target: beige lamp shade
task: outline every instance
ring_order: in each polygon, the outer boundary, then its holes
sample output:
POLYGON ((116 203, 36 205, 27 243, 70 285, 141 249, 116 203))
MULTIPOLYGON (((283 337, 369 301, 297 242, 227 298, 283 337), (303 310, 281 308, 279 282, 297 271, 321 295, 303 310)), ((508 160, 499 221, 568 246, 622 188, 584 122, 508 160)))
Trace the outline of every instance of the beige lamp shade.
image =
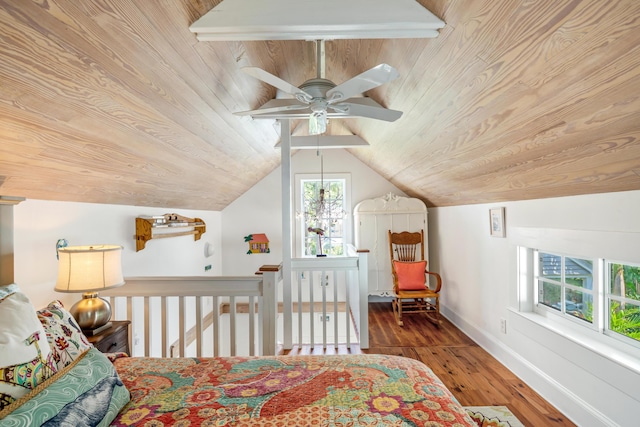
POLYGON ((59 292, 98 292, 102 290, 123 285, 124 281, 122 272, 121 257, 122 246, 116 245, 95 245, 93 246, 77 246, 61 248, 58 250, 59 256, 59 264, 58 275, 55 290, 59 292))
POLYGON ((122 246, 113 245, 80 246, 60 248, 58 252, 59 256, 59 263, 58 278, 54 289, 59 292, 83 292, 82 299, 72 306, 69 310, 85 333, 90 334, 98 333, 110 326, 111 307, 108 301, 99 297, 97 292, 124 284, 121 263, 121 256, 122 246))

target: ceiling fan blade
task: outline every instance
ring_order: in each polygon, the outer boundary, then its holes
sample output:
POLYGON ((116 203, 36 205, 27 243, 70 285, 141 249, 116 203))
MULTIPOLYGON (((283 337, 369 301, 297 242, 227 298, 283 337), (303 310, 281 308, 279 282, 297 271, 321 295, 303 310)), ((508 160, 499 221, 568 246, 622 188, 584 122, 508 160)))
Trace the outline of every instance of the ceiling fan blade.
POLYGON ((259 116, 263 114, 272 113, 301 110, 309 107, 306 105, 301 104, 299 105, 290 105, 280 106, 268 108, 261 108, 254 110, 245 111, 239 112, 235 112, 232 114, 239 116, 259 116))
POLYGON ((242 71, 287 93, 296 96, 296 98, 302 102, 311 102, 312 96, 299 88, 260 68, 256 67, 241 67, 242 71))
POLYGON ((362 93, 386 83, 394 80, 400 76, 398 71, 393 67, 387 64, 380 64, 340 84, 326 92, 326 97, 329 103, 338 102, 362 93))
MULTIPOLYGON (((395 121, 401 117, 403 113, 402 111, 394 110, 381 107, 372 106, 355 103, 347 103, 336 104, 336 107, 340 107, 338 111, 343 111, 349 116, 356 116, 376 119, 391 122, 395 121)), ((334 108, 330 104, 329 108, 334 108)))

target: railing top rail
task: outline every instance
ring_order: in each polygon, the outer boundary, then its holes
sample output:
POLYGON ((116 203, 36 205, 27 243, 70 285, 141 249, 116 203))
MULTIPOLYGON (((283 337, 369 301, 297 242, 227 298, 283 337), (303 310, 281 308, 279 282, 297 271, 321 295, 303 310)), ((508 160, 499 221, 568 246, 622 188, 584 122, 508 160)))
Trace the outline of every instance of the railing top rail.
POLYGON ((296 258, 292 259, 292 270, 358 270, 358 265, 359 257, 344 257, 329 257, 307 258, 296 258))
POLYGON ((100 295, 117 297, 154 296, 262 296, 262 277, 252 276, 243 277, 237 276, 218 276, 214 277, 206 276, 188 277, 131 277, 125 278, 125 285, 123 286, 102 291, 100 295))

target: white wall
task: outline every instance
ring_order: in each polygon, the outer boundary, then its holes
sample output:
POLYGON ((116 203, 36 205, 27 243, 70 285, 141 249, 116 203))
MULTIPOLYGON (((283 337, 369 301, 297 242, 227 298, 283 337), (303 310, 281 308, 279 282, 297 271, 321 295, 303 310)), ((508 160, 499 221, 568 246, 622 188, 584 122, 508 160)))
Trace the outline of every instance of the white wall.
POLYGON ((516 284, 516 248, 522 228, 544 230, 539 239, 529 239, 529 244, 545 249, 548 242, 543 236, 571 236, 574 248, 592 248, 605 243, 598 236, 607 236, 608 245, 627 253, 628 257, 620 261, 636 262, 640 257, 636 250, 640 231, 640 191, 625 192, 502 203, 435 208, 429 210, 430 252, 432 269, 441 273, 444 282, 441 300, 443 314, 580 426, 628 426, 637 424, 637 409, 640 405, 640 360, 625 364, 596 352, 583 343, 573 341, 561 333, 551 332, 517 313, 518 299, 516 284), (489 236, 489 207, 506 206, 507 238, 498 238, 489 236), (507 319, 507 334, 500 332, 500 319, 507 319))
MULTIPOLYGON (((281 168, 279 167, 222 211, 222 244, 224 251, 222 257, 223 275, 244 275, 253 274, 264 264, 280 264, 282 260, 282 236, 281 211, 282 202, 281 187, 281 168), (247 254, 248 244, 243 241, 245 236, 253 233, 265 233, 270 240, 271 254, 247 254)), ((351 173, 351 209, 362 200, 381 196, 390 192, 404 196, 405 194, 344 149, 326 149, 321 151, 324 158, 324 173, 351 173)), ((292 158, 291 167, 293 176, 297 173, 320 173, 320 160, 315 150, 299 150, 292 158)))
POLYGON ((70 245, 114 244, 123 245, 122 262, 124 276, 175 276, 184 275, 205 276, 221 274, 221 212, 186 210, 167 208, 150 208, 131 206, 31 200, 27 200, 14 207, 14 221, 15 281, 30 298, 36 308, 44 306, 54 299, 60 299, 67 307, 79 299, 79 295, 58 293, 53 290, 57 276, 57 262, 55 248, 57 239, 66 238, 70 245), (136 252, 135 241, 135 217, 143 215, 160 215, 167 213, 176 213, 189 217, 198 217, 205 221, 207 229, 199 241, 194 241, 193 235, 151 240, 142 251, 136 252), (205 257, 204 245, 208 242, 215 248, 213 257, 205 257), (205 265, 212 265, 212 269, 205 272, 205 265))

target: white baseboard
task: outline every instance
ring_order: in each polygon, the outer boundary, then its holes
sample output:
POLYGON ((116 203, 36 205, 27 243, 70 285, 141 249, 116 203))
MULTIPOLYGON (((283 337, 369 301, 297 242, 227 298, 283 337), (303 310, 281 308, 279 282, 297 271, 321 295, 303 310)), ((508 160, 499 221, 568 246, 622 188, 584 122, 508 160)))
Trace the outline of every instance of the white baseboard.
POLYGON ((559 410, 573 422, 579 426, 600 427, 621 427, 604 414, 587 403, 574 393, 522 357, 498 339, 473 325, 445 307, 441 306, 441 314, 445 317, 480 346, 510 370, 546 400, 559 410))

